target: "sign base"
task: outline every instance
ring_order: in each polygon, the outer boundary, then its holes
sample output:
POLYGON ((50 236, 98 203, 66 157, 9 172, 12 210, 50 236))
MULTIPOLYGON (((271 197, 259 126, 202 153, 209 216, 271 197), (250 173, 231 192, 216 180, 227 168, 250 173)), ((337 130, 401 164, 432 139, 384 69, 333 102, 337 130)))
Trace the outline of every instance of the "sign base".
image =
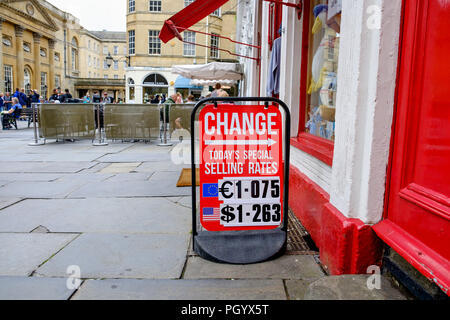
POLYGON ((285 253, 287 242, 287 233, 279 228, 272 230, 235 231, 219 232, 211 232, 207 231, 199 232, 194 238, 194 250, 198 255, 207 260, 218 263, 239 264, 250 264, 262 262, 277 258, 285 253))

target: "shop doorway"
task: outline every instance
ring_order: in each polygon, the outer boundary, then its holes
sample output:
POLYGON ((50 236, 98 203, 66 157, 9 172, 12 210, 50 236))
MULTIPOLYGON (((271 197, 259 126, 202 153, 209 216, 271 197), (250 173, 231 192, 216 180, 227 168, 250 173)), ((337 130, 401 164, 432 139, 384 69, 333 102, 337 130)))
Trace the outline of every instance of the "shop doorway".
POLYGON ((450 48, 450 34, 444 31, 450 29, 450 7, 448 1, 421 0, 404 1, 404 15, 399 66, 399 77, 389 177, 385 209, 385 220, 373 227, 377 234, 391 247, 424 275, 439 286, 443 291, 449 294, 450 278, 450 167, 450 132, 449 128, 450 110, 448 71, 450 67, 448 52, 450 48))

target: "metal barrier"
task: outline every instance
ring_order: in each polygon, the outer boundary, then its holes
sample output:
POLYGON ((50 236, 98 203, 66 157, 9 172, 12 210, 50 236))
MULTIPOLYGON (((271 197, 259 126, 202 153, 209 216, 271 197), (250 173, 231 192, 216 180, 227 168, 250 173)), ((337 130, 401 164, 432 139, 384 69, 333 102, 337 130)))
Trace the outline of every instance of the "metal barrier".
MULTIPOLYGON (((38 104, 32 107, 39 115, 39 137, 45 139, 85 139, 96 140, 95 145, 106 145, 106 139, 113 140, 160 140, 162 145, 171 145, 170 141, 174 142, 183 141, 188 141, 191 135, 190 118, 194 105, 190 104, 176 105, 126 104, 38 104), (102 129, 95 131, 99 122, 102 129)), ((37 144, 38 138, 36 133, 35 142, 37 144)))
POLYGON ((106 137, 107 139, 116 140, 123 140, 127 139, 140 140, 157 140, 160 136, 160 113, 158 105, 137 105, 115 104, 107 104, 104 109, 104 122, 106 137))
POLYGON ((39 107, 39 137, 46 139, 89 139, 93 140, 95 136, 95 125, 93 113, 93 106, 85 104, 41 104, 39 107))

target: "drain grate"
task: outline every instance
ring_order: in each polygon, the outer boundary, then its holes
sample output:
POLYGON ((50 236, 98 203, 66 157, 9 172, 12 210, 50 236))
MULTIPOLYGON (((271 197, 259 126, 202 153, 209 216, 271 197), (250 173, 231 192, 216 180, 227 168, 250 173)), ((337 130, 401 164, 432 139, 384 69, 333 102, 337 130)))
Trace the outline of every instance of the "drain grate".
POLYGON ((289 209, 288 232, 288 237, 286 254, 291 255, 318 255, 318 248, 316 247, 309 234, 292 211, 293 210, 289 209))

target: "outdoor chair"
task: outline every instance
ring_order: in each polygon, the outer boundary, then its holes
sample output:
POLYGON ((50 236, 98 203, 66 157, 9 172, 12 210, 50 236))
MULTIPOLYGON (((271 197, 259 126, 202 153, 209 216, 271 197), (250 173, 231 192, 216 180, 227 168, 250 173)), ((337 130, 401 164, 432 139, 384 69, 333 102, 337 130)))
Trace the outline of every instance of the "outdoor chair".
POLYGON ((3 125, 3 130, 8 130, 10 126, 14 126, 16 130, 18 130, 17 119, 20 118, 22 111, 22 109, 17 109, 11 114, 4 114, 3 116, 3 120, 2 127, 3 125))

